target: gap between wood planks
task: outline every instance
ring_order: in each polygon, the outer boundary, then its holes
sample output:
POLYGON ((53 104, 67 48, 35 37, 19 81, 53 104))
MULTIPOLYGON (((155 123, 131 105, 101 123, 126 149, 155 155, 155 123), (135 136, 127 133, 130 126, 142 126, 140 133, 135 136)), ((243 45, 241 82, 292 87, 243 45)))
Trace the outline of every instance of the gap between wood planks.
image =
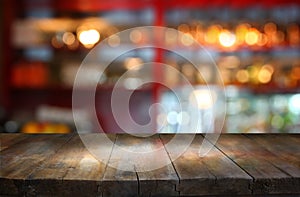
MULTIPOLYGON (((207 139, 212 145, 222 153, 236 165, 241 169, 249 176, 253 179, 253 183, 255 180, 255 178, 249 173, 240 165, 236 162, 228 155, 221 149, 217 146, 215 145, 217 144, 212 144, 210 140, 208 139, 207 139)), ((248 187, 248 188, 251 192, 252 195, 253 193, 253 189, 251 183, 250 183, 248 187)), ((204 138, 206 137, 202 134, 200 135, 204 138)))
POLYGON ((223 134, 215 146, 237 165, 253 178, 253 182, 250 188, 252 190, 252 194, 262 194, 270 192, 274 194, 283 193, 299 193, 299 187, 292 184, 299 184, 300 173, 299 166, 300 161, 299 157, 300 153, 298 152, 299 148, 296 143, 299 138, 293 137, 289 135, 284 135, 282 141, 282 136, 276 135, 251 134, 249 135, 241 134, 237 135, 233 134, 223 134), (294 143, 285 142, 290 138, 294 143))
MULTIPOLYGON (((158 135, 160 140, 162 143, 167 154, 169 159, 170 159, 171 163, 172 166, 175 171, 176 175, 178 179, 178 186, 180 183, 180 178, 176 168, 175 167, 173 162, 168 151, 167 150, 165 146, 165 142, 164 144, 162 138, 161 140, 161 135, 158 135)), ((176 184, 174 189, 176 193, 177 191, 179 195, 180 197, 180 190, 177 190, 177 186, 176 184)))

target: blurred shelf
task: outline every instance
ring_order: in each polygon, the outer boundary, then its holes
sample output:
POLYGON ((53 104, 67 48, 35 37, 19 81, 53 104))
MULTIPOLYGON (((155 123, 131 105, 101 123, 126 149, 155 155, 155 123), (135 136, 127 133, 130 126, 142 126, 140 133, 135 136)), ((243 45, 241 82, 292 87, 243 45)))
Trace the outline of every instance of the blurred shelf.
POLYGON ((291 88, 287 88, 275 86, 263 86, 257 87, 253 86, 248 88, 253 92, 251 93, 258 94, 263 94, 267 95, 272 94, 293 94, 300 93, 300 87, 291 88))
MULTIPOLYGON (((257 94, 293 94, 300 93, 300 86, 291 88, 281 87, 274 85, 254 85, 248 84, 250 85, 232 84, 226 84, 225 87, 234 87, 241 90, 245 90, 252 93, 257 94)), ((11 88, 12 93, 23 93, 27 96, 34 96, 34 93, 52 94, 56 92, 63 93, 73 93, 73 87, 55 86, 47 86, 45 87, 15 87, 11 88)), ((98 86, 94 89, 90 87, 78 87, 77 90, 85 92, 98 91, 105 91, 109 92, 115 89, 122 91, 132 91, 132 89, 128 89, 124 87, 116 87, 113 85, 107 85, 103 86, 98 86)), ((139 88, 138 88, 133 91, 141 91, 139 92, 148 91, 152 91, 155 85, 163 91, 171 90, 169 88, 160 84, 149 84, 139 88)), ((181 84, 172 87, 176 89, 184 88, 187 84, 181 84)), ((190 85, 195 87, 200 86, 207 86, 204 84, 200 84, 194 83, 190 85)))

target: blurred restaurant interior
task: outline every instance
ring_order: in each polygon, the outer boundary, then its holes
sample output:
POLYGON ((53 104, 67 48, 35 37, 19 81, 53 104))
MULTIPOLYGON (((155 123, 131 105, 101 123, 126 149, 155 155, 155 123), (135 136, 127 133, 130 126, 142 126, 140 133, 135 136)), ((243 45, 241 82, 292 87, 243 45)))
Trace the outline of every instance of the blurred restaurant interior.
MULTIPOLYGON (((228 133, 295 133, 300 131, 300 0, 263 0, 259 1, 241 0, 129 0, 3 0, 0 7, 1 11, 0 96, 0 132, 47 133, 69 133, 75 131, 72 109, 72 91, 76 74, 84 59, 91 50, 99 50, 101 61, 105 62, 113 54, 120 53, 121 49, 132 46, 142 46, 149 35, 141 30, 131 28, 145 26, 159 26, 173 28, 166 31, 163 42, 171 51, 154 48, 140 48, 121 55, 106 67, 101 78, 96 81, 97 87, 95 98, 95 105, 98 119, 104 131, 110 133, 123 132, 113 117, 110 100, 113 88, 117 82, 121 84, 123 91, 135 89, 129 104, 130 114, 137 123, 144 124, 149 122, 149 106, 158 101, 165 111, 156 111, 156 127, 162 128, 158 132, 166 133, 179 132, 191 132, 184 129, 193 119, 189 110, 181 103, 184 110, 178 108, 179 101, 169 88, 153 83, 142 85, 146 79, 161 78, 166 87, 175 87, 184 92, 179 76, 157 65, 142 67, 145 62, 159 62, 170 65, 181 73, 196 90, 203 103, 195 107, 202 112, 201 130, 205 130, 211 118, 210 107, 218 108, 218 102, 214 102, 203 87, 210 85, 218 98, 218 89, 215 74, 219 72, 224 83, 226 108, 224 126, 221 132, 228 133), (172 48, 190 59, 202 59, 197 66, 201 73, 186 59, 172 52, 172 48), (129 29, 130 35, 126 41, 116 33, 129 29), (200 57, 204 49, 210 54, 214 62, 200 57), (108 46, 97 49, 97 44, 105 40, 108 46), (206 80, 202 79, 201 74, 206 75, 206 80), (182 32, 178 35, 173 29, 182 32), (124 77, 128 70, 133 71, 124 77)), ((88 89, 97 71, 97 65, 91 64, 86 69, 86 77, 81 79, 82 89, 88 89)), ((82 128, 87 130, 91 129, 89 114, 84 110, 80 112, 82 128)))

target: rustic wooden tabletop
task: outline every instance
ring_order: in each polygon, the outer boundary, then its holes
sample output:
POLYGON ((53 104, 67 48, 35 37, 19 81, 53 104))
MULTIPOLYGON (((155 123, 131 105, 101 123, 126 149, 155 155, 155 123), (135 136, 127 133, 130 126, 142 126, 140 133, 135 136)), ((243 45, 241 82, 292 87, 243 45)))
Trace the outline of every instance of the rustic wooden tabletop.
MULTIPOLYGON (((172 162, 176 156, 172 151, 174 147, 165 145, 174 135, 156 135, 146 138, 139 138, 123 134, 110 135, 116 144, 120 144, 124 146, 143 146, 146 142, 148 147, 164 147, 165 154, 160 158, 170 160, 168 165, 153 171, 123 171, 112 167, 95 159, 85 147, 78 135, 53 135, 0 134, 1 139, 0 196, 8 195, 27 196, 162 196, 193 195, 197 196, 206 195, 239 195, 243 196, 260 195, 276 195, 283 194, 287 196, 300 196, 300 134, 222 134, 213 149, 204 157, 199 157, 198 150, 203 139, 203 135, 196 135, 191 145, 179 158, 172 162)), ((113 162, 122 165, 124 154, 119 154, 117 149, 112 148, 107 163, 113 162)), ((151 164, 155 161, 145 161, 151 164)))

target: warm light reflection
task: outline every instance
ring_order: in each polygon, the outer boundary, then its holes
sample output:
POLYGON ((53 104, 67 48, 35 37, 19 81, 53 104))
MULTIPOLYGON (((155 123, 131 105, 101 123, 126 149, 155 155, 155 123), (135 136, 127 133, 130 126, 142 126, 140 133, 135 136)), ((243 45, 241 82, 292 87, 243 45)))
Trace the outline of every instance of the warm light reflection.
POLYGON ((272 74, 274 73, 274 69, 272 65, 268 64, 265 65, 261 68, 267 70, 272 74))
POLYGON ((247 83, 249 80, 249 74, 247 70, 243 69, 241 70, 239 70, 236 74, 236 78, 238 82, 243 83, 247 83))
POLYGON ((207 30, 205 34, 204 40, 206 40, 204 41, 210 44, 214 44, 218 42, 218 37, 221 30, 221 27, 217 25, 212 25, 214 26, 210 26, 207 30))
POLYGON ((138 30, 134 30, 130 32, 130 40, 134 43, 140 43, 142 40, 142 32, 138 30))
POLYGON ((223 68, 232 69, 239 67, 240 63, 240 59, 236 56, 232 55, 228 56, 225 56, 220 58, 218 64, 218 66, 223 68))
POLYGON ((236 36, 234 34, 227 30, 223 30, 219 35, 219 41, 222 46, 226 47, 230 47, 234 45, 236 40, 236 36))
POLYGON ((180 26, 179 24, 178 30, 184 33, 190 32, 189 31, 189 26, 186 24, 181 24, 180 26))
POLYGON ((79 41, 87 48, 92 48, 94 45, 95 44, 99 41, 100 37, 100 35, 98 31, 94 29, 89 29, 91 30, 87 30, 81 31, 79 32, 78 37, 79 41))
POLYGON ((141 67, 143 62, 141 58, 135 57, 130 57, 126 59, 125 59, 124 63, 124 67, 128 70, 139 70, 141 67))
POLYGON ((272 34, 276 32, 277 31, 277 27, 275 23, 271 22, 267 23, 264 25, 264 32, 267 34, 272 34))
POLYGON ((69 32, 65 32, 63 35, 62 39, 65 44, 68 45, 72 45, 75 41, 76 38, 75 37, 73 33, 69 32))
POLYGON ((251 65, 253 66, 249 66, 247 69, 249 73, 249 78, 250 76, 251 80, 255 81, 259 72, 259 66, 255 65, 251 65))
POLYGON ((272 42, 276 44, 282 44, 280 43, 284 42, 285 36, 283 32, 281 31, 277 31, 272 38, 272 42))
POLYGON ((258 74, 258 78, 259 82, 264 83, 262 84, 269 83, 271 81, 273 72, 273 68, 269 65, 264 65, 266 66, 263 66, 260 70, 258 74))
POLYGON ((296 66, 294 67, 293 68, 291 73, 291 77, 297 80, 300 80, 300 66, 296 66))
POLYGON ((236 40, 237 44, 243 44, 245 40, 245 37, 247 33, 249 28, 250 28, 250 25, 248 24, 241 24, 236 27, 236 31, 235 34, 236 32, 237 42, 236 40))
POLYGON ((268 38, 264 33, 260 33, 258 37, 258 43, 256 43, 260 46, 263 46, 267 44, 268 42, 268 38))
POLYGON ((245 38, 245 42, 249 45, 255 45, 258 41, 259 36, 259 32, 254 28, 252 28, 248 31, 250 32, 247 32, 245 38))
POLYGON ((189 46, 193 44, 193 37, 189 34, 186 33, 182 35, 181 38, 181 43, 186 46, 189 46))
POLYGON ((296 45, 298 44, 299 46, 300 42, 300 29, 298 25, 296 24, 291 24, 287 29, 289 43, 292 45, 296 45))
MULTIPOLYGON (((283 28, 279 29, 275 23, 269 22, 262 26, 256 27, 250 24, 246 23, 241 23, 236 26, 228 26, 233 30, 232 32, 218 24, 213 24, 206 27, 206 28, 196 23, 191 25, 185 24, 180 24, 177 29, 185 34, 183 35, 188 35, 188 37, 183 36, 179 38, 179 42, 189 47, 192 43, 186 38, 191 37, 195 40, 201 44, 214 45, 218 44, 226 49, 231 50, 233 46, 237 47, 241 47, 245 44, 251 46, 261 47, 268 46, 273 46, 282 45, 286 41, 288 41, 290 45, 295 46, 300 44, 300 29, 298 24, 291 24, 284 29, 283 28)), ((166 36, 165 40, 167 44, 172 44, 176 43, 176 36, 172 35, 172 33, 166 32, 166 36)))

